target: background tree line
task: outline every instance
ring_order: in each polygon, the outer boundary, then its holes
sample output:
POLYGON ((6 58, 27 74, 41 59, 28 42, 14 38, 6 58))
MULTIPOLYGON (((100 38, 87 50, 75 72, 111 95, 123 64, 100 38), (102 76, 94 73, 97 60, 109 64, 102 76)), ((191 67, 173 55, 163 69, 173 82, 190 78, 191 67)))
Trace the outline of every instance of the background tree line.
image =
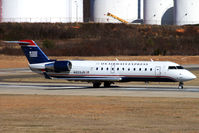
MULTIPOLYGON (((35 40, 38 44, 48 55, 61 56, 94 56, 135 55, 199 55, 199 26, 162 26, 140 25, 112 24, 86 23, 74 24, 68 23, 70 24, 56 23, 55 24, 49 23, 33 23, 35 24, 27 23, 0 23, 0 40, 19 40, 28 39, 35 40)), ((23 55, 19 47, 11 45, 7 45, 1 42, 0 43, 0 54, 17 55, 23 55)))

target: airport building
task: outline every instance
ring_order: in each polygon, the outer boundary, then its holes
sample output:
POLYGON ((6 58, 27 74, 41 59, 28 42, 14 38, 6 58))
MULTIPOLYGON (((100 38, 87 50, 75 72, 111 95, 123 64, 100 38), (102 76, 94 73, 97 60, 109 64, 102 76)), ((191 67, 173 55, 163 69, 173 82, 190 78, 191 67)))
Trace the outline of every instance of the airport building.
POLYGON ((199 17, 197 13, 199 12, 199 0, 57 0, 0 0, 0 22, 49 22, 53 23, 58 22, 66 23, 75 22, 84 22, 107 23, 140 23, 156 25, 172 25, 199 24, 199 17))

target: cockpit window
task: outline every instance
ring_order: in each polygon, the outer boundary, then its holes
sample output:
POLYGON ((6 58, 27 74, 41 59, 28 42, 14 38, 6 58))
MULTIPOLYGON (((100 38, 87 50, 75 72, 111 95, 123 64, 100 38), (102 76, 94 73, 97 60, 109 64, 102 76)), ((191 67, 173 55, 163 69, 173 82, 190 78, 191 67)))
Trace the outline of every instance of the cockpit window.
POLYGON ((168 70, 169 69, 176 69, 176 67, 174 66, 169 66, 168 70))
POLYGON ((181 66, 177 66, 177 69, 185 69, 181 66))
POLYGON ((181 66, 169 66, 168 69, 185 69, 181 66))

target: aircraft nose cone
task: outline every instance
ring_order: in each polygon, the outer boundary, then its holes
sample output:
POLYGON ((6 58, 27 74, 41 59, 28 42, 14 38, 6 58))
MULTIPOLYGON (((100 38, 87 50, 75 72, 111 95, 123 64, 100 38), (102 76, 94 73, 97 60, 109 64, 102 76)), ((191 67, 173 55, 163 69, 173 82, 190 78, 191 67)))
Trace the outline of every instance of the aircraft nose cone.
POLYGON ((193 80, 197 78, 194 74, 190 72, 188 76, 189 78, 189 80, 193 80))
POLYGON ((195 79, 197 78, 193 73, 191 77, 193 81, 195 79))
POLYGON ((197 78, 194 74, 189 71, 188 71, 184 72, 184 73, 182 77, 184 78, 181 78, 185 81, 188 81, 193 80, 197 78))

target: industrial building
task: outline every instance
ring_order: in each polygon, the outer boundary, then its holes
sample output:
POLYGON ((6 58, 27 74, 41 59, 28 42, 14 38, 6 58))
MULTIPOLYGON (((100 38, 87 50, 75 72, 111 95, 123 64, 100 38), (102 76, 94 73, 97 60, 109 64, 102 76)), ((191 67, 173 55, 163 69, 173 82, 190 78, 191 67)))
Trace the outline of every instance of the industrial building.
POLYGON ((140 23, 156 25, 172 25, 199 24, 199 15, 196 13, 199 12, 199 0, 58 0, 60 1, 54 0, 0 0, 0 22, 49 22, 53 23, 58 22, 66 23, 75 22, 85 22, 108 23, 140 23))
POLYGON ((58 0, 60 1, 54 0, 0 0, 1 5, 1 21, 4 22, 83 22, 83 0, 58 0))
POLYGON ((194 24, 199 24, 199 14, 198 16, 199 10, 199 0, 174 0, 174 8, 175 6, 174 15, 174 24, 177 25, 194 24))
POLYGON ((173 24, 173 0, 144 0, 144 23, 147 24, 166 25, 170 25, 173 24))
POLYGON ((140 18, 140 20, 143 15, 140 15, 141 9, 140 10, 141 2, 139 2, 143 0, 91 0, 91 17, 94 22, 107 23, 119 23, 125 21, 123 22, 133 23, 140 18), (138 5, 139 4, 139 7, 138 5))

